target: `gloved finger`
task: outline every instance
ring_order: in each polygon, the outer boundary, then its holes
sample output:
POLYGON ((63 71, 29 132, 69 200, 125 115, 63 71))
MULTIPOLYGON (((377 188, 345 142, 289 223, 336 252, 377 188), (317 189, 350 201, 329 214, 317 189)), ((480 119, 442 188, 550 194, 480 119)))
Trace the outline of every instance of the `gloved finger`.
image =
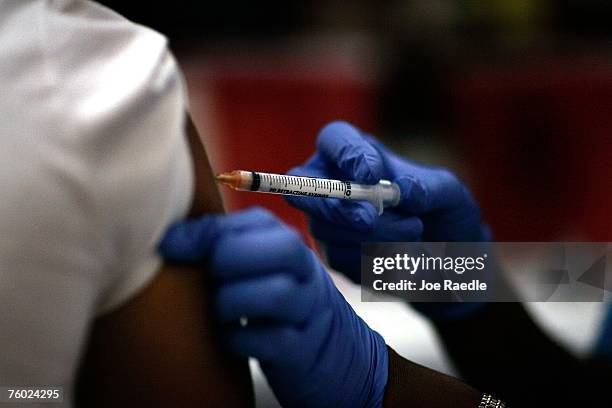
POLYGON ((443 169, 417 169, 411 173, 407 170, 405 175, 400 176, 394 180, 400 188, 401 192, 400 202, 398 207, 406 211, 419 215, 452 208, 465 201, 466 196, 466 192, 465 188, 455 175, 448 171, 443 169))
POLYGON ((420 218, 412 216, 403 215, 393 211, 387 211, 376 219, 373 228, 367 231, 356 231, 355 229, 339 226, 314 217, 310 219, 310 230, 315 238, 326 243, 350 244, 348 243, 359 244, 363 242, 386 241, 416 241, 421 238, 423 231, 423 224, 420 218))
POLYGON ((327 159, 319 152, 315 151, 315 153, 301 165, 299 166, 314 172, 321 175, 319 177, 338 179, 343 175, 335 164, 336 163, 329 163, 327 159))
POLYGON ((243 277, 263 275, 282 270, 293 275, 299 280, 307 277, 313 267, 310 251, 304 243, 297 232, 284 225, 279 225, 242 232, 238 234, 227 234, 220 238, 211 257, 211 273, 213 277, 223 280, 243 277))
POLYGON ((210 250, 221 235, 232 231, 236 232, 248 229, 261 228, 265 226, 279 225, 280 221, 270 212, 261 208, 255 207, 234 214, 226 215, 210 215, 178 222, 169 228, 162 239, 158 248, 161 255, 168 260, 179 262, 198 262, 208 258, 210 250))
MULTIPOLYGON (((371 229, 378 215, 376 208, 369 202, 337 199, 325 199, 301 196, 285 196, 286 201, 291 205, 303 211, 310 216, 325 220, 338 225, 342 225, 351 227, 357 230, 367 230, 371 229)), ((324 169, 312 167, 296 167, 289 170, 288 174, 310 177, 318 177, 329 178, 330 176, 324 169)))
POLYGON ((307 319, 317 298, 315 290, 317 281, 313 279, 301 283, 296 281, 292 276, 280 272, 276 274, 233 282, 223 285, 218 289, 215 300, 216 314, 221 322, 232 322, 242 317, 253 318, 262 318, 291 323, 302 323, 307 319))
POLYGON ((360 130, 347 122, 339 121, 328 123, 320 132, 317 139, 317 149, 325 160, 338 168, 343 175, 349 180, 367 184, 376 184, 380 179, 384 178, 384 167, 382 158, 376 150, 370 145, 366 139, 362 137, 360 130))
POLYGON ((303 348, 302 339, 297 326, 280 324, 250 327, 252 326, 243 327, 229 331, 227 335, 227 344, 232 351, 237 354, 246 357, 253 357, 264 363, 274 361, 285 362, 294 361, 299 350, 303 348))
POLYGON ((243 210, 223 216, 219 216, 219 228, 226 232, 240 232, 252 229, 256 229, 273 226, 281 226, 283 222, 270 211, 262 207, 254 206, 243 210))
POLYGON ((456 207, 472 196, 463 183, 453 173, 446 169, 419 164, 398 155, 374 137, 364 134, 363 136, 379 153, 383 159, 385 166, 389 170, 391 180, 399 185, 401 192, 401 199, 398 207, 408 212, 419 215, 436 211, 450 209, 456 207))
POLYGON ((158 249, 161 255, 166 259, 170 261, 185 262, 197 262, 207 257, 218 233, 217 226, 217 216, 205 216, 195 219, 182 221, 171 226, 166 232, 159 245, 158 249))
POLYGON ((373 240, 380 241, 414 241, 419 240, 423 233, 423 222, 419 217, 402 214, 397 212, 392 209, 388 209, 383 215, 377 218, 373 229, 374 235, 373 240))
POLYGON ((265 364, 295 365, 295 362, 304 361, 311 361, 319 352, 324 343, 333 321, 333 311, 329 309, 323 309, 306 325, 302 327, 296 325, 278 324, 254 324, 232 330, 227 335, 227 343, 232 351, 245 357, 253 357, 265 364))

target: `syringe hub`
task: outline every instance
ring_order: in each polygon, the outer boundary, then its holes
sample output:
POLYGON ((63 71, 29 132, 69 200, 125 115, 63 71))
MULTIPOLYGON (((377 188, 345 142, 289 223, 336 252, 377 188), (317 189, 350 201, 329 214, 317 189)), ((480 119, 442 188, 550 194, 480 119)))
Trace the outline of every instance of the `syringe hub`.
POLYGON ((398 205, 400 201, 401 197, 401 192, 399 186, 395 183, 393 183, 388 180, 380 180, 378 184, 375 187, 375 195, 373 200, 368 200, 377 208, 379 215, 383 213, 385 207, 392 207, 398 205))

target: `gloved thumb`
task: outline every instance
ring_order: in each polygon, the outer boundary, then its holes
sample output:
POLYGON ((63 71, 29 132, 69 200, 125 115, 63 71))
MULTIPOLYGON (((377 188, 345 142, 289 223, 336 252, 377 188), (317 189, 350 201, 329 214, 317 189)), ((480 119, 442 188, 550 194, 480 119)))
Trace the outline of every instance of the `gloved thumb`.
POLYGON ((218 233, 217 218, 220 216, 211 215, 194 219, 186 220, 171 226, 166 232, 158 248, 160 254, 169 261, 190 263, 199 262, 207 258, 218 233))
POLYGON ((280 225, 280 221, 270 211, 257 207, 253 207, 228 215, 219 214, 202 216, 198 218, 181 221, 171 226, 166 232, 158 248, 160 254, 166 259, 170 261, 189 263, 204 261, 210 257, 210 253, 217 241, 223 234, 232 233, 242 234, 246 231, 272 226, 280 225))
POLYGON ((320 131, 317 141, 317 148, 323 159, 328 163, 338 168, 344 179, 366 184, 377 184, 379 180, 384 178, 384 168, 383 159, 379 153, 361 134, 360 130, 347 122, 341 121, 336 121, 328 124, 320 131))

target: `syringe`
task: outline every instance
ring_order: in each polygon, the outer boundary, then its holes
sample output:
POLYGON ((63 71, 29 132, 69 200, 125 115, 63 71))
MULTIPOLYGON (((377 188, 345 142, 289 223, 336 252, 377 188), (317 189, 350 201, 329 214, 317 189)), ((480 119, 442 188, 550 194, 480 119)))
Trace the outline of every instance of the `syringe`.
POLYGON ((361 200, 370 202, 377 208, 379 215, 383 213, 384 208, 398 205, 400 198, 400 190, 398 185, 387 180, 380 180, 378 184, 370 185, 359 184, 349 181, 343 181, 330 179, 294 176, 240 170, 236 170, 228 173, 223 173, 216 176, 217 181, 227 185, 237 190, 286 195, 294 195, 324 198, 335 198, 353 200, 361 200))

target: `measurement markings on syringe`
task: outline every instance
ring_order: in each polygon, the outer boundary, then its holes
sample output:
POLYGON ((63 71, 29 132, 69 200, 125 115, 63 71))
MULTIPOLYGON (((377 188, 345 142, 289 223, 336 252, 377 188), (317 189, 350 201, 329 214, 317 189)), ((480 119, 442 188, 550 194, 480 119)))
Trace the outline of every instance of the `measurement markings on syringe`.
POLYGON ((280 175, 268 174, 262 174, 261 179, 268 186, 267 191, 271 193, 297 195, 313 197, 319 197, 326 198, 336 196, 337 192, 341 193, 346 198, 351 198, 351 183, 343 181, 322 179, 307 177, 301 177, 280 175))
POLYGON ((286 178, 279 184, 283 184, 285 188, 274 187, 271 179, 270 185, 269 192, 273 193, 284 194, 298 195, 311 197, 315 197, 328 198, 330 194, 327 194, 316 192, 317 190, 316 186, 317 182, 315 179, 303 178, 299 178, 286 178), (302 191, 303 187, 315 188, 315 192, 309 191, 302 191), (288 185, 293 185, 299 188, 295 189, 286 188, 290 186, 288 185))

